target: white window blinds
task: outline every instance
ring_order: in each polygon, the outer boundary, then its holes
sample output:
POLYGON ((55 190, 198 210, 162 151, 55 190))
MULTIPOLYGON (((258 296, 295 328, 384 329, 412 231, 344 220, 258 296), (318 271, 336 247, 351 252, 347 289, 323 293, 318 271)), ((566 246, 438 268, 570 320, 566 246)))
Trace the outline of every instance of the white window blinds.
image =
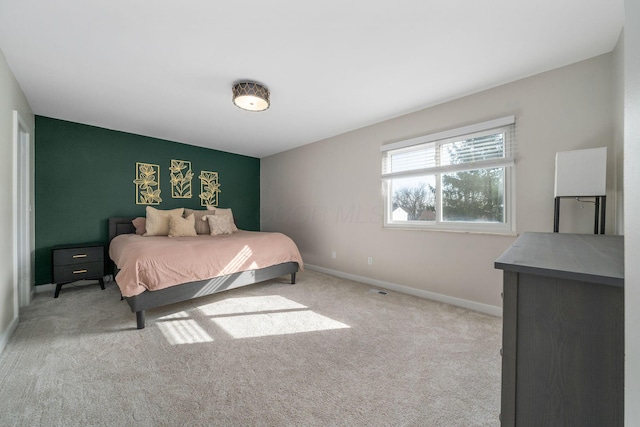
POLYGON ((513 166, 515 147, 514 129, 515 117, 510 116, 494 120, 385 145, 381 146, 382 158, 382 178, 386 179, 444 173, 495 167, 513 166))

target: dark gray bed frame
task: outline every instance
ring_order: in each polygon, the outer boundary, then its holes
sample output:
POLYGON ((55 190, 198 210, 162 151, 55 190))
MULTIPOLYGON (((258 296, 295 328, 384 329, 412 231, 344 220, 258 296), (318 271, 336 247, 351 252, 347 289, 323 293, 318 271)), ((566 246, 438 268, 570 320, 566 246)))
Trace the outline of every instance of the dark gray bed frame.
MULTIPOLYGON (((288 262, 264 268, 241 272, 200 281, 190 282, 155 291, 146 291, 133 297, 124 297, 130 307, 132 312, 136 313, 137 329, 143 329, 145 325, 145 310, 192 299, 272 279, 291 274, 291 284, 296 284, 296 274, 299 268, 298 263, 294 262, 288 262)), ((109 243, 116 235, 135 233, 135 228, 131 221, 135 218, 129 217, 109 218, 109 243)), ((117 268, 114 264, 114 279, 117 283, 117 268)))

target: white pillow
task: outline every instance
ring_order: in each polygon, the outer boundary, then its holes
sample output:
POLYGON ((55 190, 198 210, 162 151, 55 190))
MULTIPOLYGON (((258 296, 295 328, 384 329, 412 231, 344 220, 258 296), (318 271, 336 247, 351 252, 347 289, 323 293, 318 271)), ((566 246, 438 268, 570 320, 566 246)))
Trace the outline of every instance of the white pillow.
POLYGON ((216 215, 223 215, 228 216, 231 224, 231 227, 233 232, 238 231, 238 229, 235 224, 233 216, 232 209, 230 208, 219 208, 212 206, 207 206, 207 210, 211 211, 216 215))
POLYGON ((170 224, 169 223, 169 217, 173 216, 181 218, 184 210, 183 208, 179 208, 171 210, 161 210, 148 206, 146 208, 146 232, 143 236, 167 236, 169 233, 170 224))
POLYGON ((177 237, 198 236, 195 227, 195 216, 192 214, 185 218, 173 216, 174 215, 169 216, 169 224, 170 226, 168 236, 171 237, 177 237))
POLYGON ((209 225, 210 231, 210 235, 214 236, 224 234, 232 234, 233 230, 231 226, 232 224, 229 216, 215 214, 217 215, 208 215, 202 218, 207 220, 209 225))

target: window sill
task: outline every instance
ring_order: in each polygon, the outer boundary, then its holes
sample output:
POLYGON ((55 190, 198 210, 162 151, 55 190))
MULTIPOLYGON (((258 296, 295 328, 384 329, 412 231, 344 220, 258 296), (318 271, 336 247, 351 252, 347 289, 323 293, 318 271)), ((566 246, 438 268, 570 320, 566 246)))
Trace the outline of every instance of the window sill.
POLYGON ((511 237, 517 237, 519 233, 509 230, 484 230, 458 229, 452 228, 430 227, 420 227, 409 225, 391 225, 387 224, 382 226, 383 230, 392 230, 420 232, 438 232, 447 233, 470 234, 489 235, 511 237))

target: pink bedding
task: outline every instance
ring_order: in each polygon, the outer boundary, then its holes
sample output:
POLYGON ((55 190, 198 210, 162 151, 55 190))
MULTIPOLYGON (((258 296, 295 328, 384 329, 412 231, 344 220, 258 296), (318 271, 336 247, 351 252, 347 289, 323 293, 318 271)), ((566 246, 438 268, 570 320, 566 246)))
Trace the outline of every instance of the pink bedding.
POLYGON ((147 290, 157 290, 183 283, 217 277, 237 272, 258 269, 287 262, 297 262, 301 272, 303 268, 302 258, 295 243, 288 237, 280 233, 239 231, 229 235, 186 237, 173 237, 159 236, 145 237, 134 234, 123 234, 115 237, 111 242, 109 249, 109 255, 119 269, 116 280, 123 296, 130 297, 137 295, 147 290))

